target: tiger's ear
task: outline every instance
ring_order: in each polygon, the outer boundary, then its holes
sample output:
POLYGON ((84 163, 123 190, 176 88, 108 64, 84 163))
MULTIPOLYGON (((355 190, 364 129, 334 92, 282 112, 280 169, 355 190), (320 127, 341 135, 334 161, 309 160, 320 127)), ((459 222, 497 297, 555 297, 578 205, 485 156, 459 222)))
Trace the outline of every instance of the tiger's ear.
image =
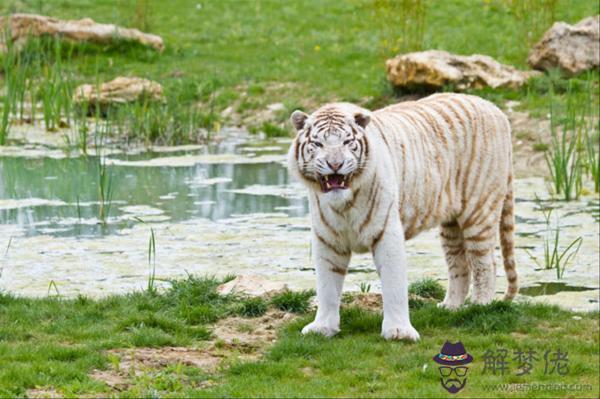
POLYGON ((364 129, 369 124, 370 120, 370 116, 366 114, 360 113, 355 113, 354 115, 354 119, 356 123, 364 129))
POLYGON ((293 125, 297 131, 299 131, 303 129, 307 118, 309 118, 307 114, 299 110, 295 110, 291 115, 290 119, 293 125))

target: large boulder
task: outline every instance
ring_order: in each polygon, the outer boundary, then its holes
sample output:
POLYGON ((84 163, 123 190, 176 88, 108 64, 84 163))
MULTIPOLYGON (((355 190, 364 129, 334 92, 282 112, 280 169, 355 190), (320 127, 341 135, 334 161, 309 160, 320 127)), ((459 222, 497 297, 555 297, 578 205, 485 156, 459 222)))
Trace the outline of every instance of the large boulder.
POLYGON ((455 55, 445 51, 433 50, 428 51, 407 53, 386 61, 387 78, 393 85, 399 88, 411 88, 439 89, 447 85, 453 85, 456 90, 476 89, 487 87, 497 88, 502 87, 516 88, 522 85, 531 77, 540 73, 535 71, 521 71, 511 66, 502 64, 488 56, 478 54, 467 56, 455 55))
POLYGON ((0 17, 0 51, 5 52, 7 48, 8 42, 12 42, 15 46, 19 47, 30 37, 50 36, 62 38, 77 42, 111 43, 121 40, 138 42, 143 45, 152 47, 159 51, 164 50, 164 44, 162 38, 156 35, 144 33, 136 29, 123 28, 113 24, 99 24, 88 18, 77 20, 61 20, 45 16, 32 14, 13 14, 8 16, 0 17))
POLYGON ((101 109, 106 109, 107 106, 129 103, 146 99, 148 100, 159 101, 163 98, 163 90, 161 84, 149 80, 137 77, 118 77, 113 80, 99 85, 91 84, 84 84, 77 87, 74 92, 73 97, 74 104, 83 104, 88 105, 91 109, 96 106, 100 106, 101 109))
POLYGON ((570 25, 563 22, 557 22, 547 31, 539 42, 531 49, 528 60, 529 65, 533 68, 541 70, 548 70, 554 68, 559 68, 568 74, 575 74, 587 70, 600 67, 600 15, 586 18, 574 25, 570 25))

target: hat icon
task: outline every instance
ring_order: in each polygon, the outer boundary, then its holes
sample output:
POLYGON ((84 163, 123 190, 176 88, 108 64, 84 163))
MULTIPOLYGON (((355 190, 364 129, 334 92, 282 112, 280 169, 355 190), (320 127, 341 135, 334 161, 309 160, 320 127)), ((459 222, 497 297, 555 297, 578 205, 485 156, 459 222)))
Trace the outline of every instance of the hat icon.
POLYGON ((473 362, 473 357, 467 353, 461 341, 459 341, 453 344, 446 340, 439 354, 435 355, 432 359, 437 363, 443 365, 452 366, 459 365, 463 365, 473 362))

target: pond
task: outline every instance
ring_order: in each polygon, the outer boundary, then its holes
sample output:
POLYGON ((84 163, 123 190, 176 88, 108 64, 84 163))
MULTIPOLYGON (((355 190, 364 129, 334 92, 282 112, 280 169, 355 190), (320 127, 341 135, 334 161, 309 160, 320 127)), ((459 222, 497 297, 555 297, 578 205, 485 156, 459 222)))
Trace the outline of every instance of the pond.
MULTIPOLYGON (((156 240, 156 277, 163 286, 167 279, 184 277, 188 274, 253 274, 288 283, 291 288, 314 287, 314 269, 310 261, 308 204, 305 190, 288 176, 285 164, 289 139, 262 140, 239 131, 228 131, 219 142, 211 144, 123 151, 112 149, 103 156, 70 154, 47 144, 23 144, 0 148, 0 289, 21 295, 38 296, 58 294, 69 297, 77 295, 101 296, 144 289, 150 272, 148 252, 151 230, 156 240), (102 222, 99 217, 99 159, 106 164, 112 188, 109 216, 102 222)), ((522 300, 544 301, 579 310, 598 309, 599 205, 597 196, 591 194, 571 203, 552 201, 545 182, 538 178, 516 180, 517 262, 522 286, 530 287, 559 282, 582 289, 557 289, 547 293, 525 288, 522 300), (555 208, 554 215, 560 224, 562 247, 581 236, 582 247, 559 280, 555 270, 543 270, 530 256, 543 260, 543 241, 547 226, 535 198, 555 208)), ((446 270, 437 231, 432 229, 407 244, 410 282, 429 276, 445 282, 446 270)), ((346 284, 347 290, 357 290, 361 283, 369 283, 375 292, 381 287, 369 255, 360 255, 353 258, 346 284)), ((500 296, 506 285, 502 268, 498 267, 497 290, 500 296)), ((497 250, 496 264, 503 264, 497 250)))

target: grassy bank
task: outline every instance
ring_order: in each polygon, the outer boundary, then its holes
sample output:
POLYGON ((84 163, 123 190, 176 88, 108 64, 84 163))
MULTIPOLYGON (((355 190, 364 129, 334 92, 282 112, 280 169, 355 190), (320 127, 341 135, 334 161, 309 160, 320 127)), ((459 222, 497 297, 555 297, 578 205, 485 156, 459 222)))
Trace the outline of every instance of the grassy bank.
MULTIPOLYGON (((340 335, 330 340, 315 336, 301 337, 300 328, 314 316, 305 313, 311 293, 283 293, 271 299, 247 299, 216 294, 216 288, 221 281, 209 278, 190 278, 173 284, 164 292, 143 292, 97 300, 84 298, 66 299, 55 297, 36 299, 15 298, 5 294, 0 296, 0 396, 51 395, 81 396, 88 395, 131 397, 234 396, 439 396, 444 394, 438 379, 438 371, 431 359, 446 340, 461 340, 476 360, 471 364, 465 396, 506 396, 501 392, 485 392, 486 384, 540 383, 591 384, 592 391, 558 392, 559 396, 598 396, 598 314, 577 314, 546 306, 497 303, 487 306, 472 306, 455 312, 439 309, 430 301, 415 300, 411 302, 413 323, 420 332, 423 340, 414 344, 383 341, 379 336, 381 317, 375 296, 346 296, 340 335), (268 312, 299 312, 300 317, 284 326, 276 343, 261 358, 259 349, 226 341, 212 333, 215 324, 232 318, 248 322, 237 327, 242 333, 252 333, 253 321, 268 312), (219 366, 211 369, 185 364, 183 357, 154 363, 147 367, 123 366, 123 347, 135 353, 169 350, 175 346, 204 351, 203 356, 218 360, 219 366), (483 372, 485 350, 500 348, 512 351, 519 349, 536 350, 538 358, 530 375, 517 377, 518 362, 511 361, 504 377, 483 372), (569 353, 567 375, 544 374, 543 352, 558 350, 569 353), (119 370, 125 381, 117 387, 92 377, 93 373, 115 372, 119 367, 132 369, 119 370), (242 361, 238 355, 249 356, 242 361)), ((444 293, 430 284, 415 284, 411 290, 421 295, 438 297, 444 293)), ((556 396, 556 392, 546 392, 545 396, 556 396)))
MULTIPOLYGON (((525 69, 529 48, 556 19, 573 23, 586 16, 598 13, 597 2, 591 0, 573 2, 565 0, 508 1, 498 0, 482 1, 460 0, 446 1, 402 0, 306 1, 285 3, 270 1, 253 2, 225 1, 214 2, 137 0, 115 6, 115 1, 95 1, 71 0, 46 2, 7 0, 0 5, 0 13, 19 12, 35 12, 66 19, 92 17, 98 21, 139 28, 165 37, 166 49, 161 55, 150 49, 125 45, 104 46, 84 45, 73 52, 70 62, 76 72, 76 82, 106 81, 120 75, 137 75, 161 82, 176 104, 199 104, 198 126, 216 128, 225 123, 237 122, 272 135, 287 134, 287 128, 283 123, 294 108, 312 109, 319 103, 337 100, 352 101, 371 107, 378 107, 396 101, 398 93, 393 92, 385 79, 384 61, 401 52, 435 48, 462 54, 480 53, 489 55, 503 62, 525 69), (283 109, 257 117, 270 103, 284 103, 283 109), (227 107, 231 107, 237 117, 220 115, 227 107)), ((501 104, 508 99, 518 99, 524 108, 545 116, 548 106, 548 86, 565 79, 550 73, 519 90, 498 90, 477 92, 501 104)), ((172 142, 188 142, 198 139, 192 134, 158 134, 149 128, 148 139, 172 142)), ((575 77, 575 81, 593 81, 597 89, 598 73, 575 77)), ((187 112, 181 119, 187 121, 190 117, 187 112)))

